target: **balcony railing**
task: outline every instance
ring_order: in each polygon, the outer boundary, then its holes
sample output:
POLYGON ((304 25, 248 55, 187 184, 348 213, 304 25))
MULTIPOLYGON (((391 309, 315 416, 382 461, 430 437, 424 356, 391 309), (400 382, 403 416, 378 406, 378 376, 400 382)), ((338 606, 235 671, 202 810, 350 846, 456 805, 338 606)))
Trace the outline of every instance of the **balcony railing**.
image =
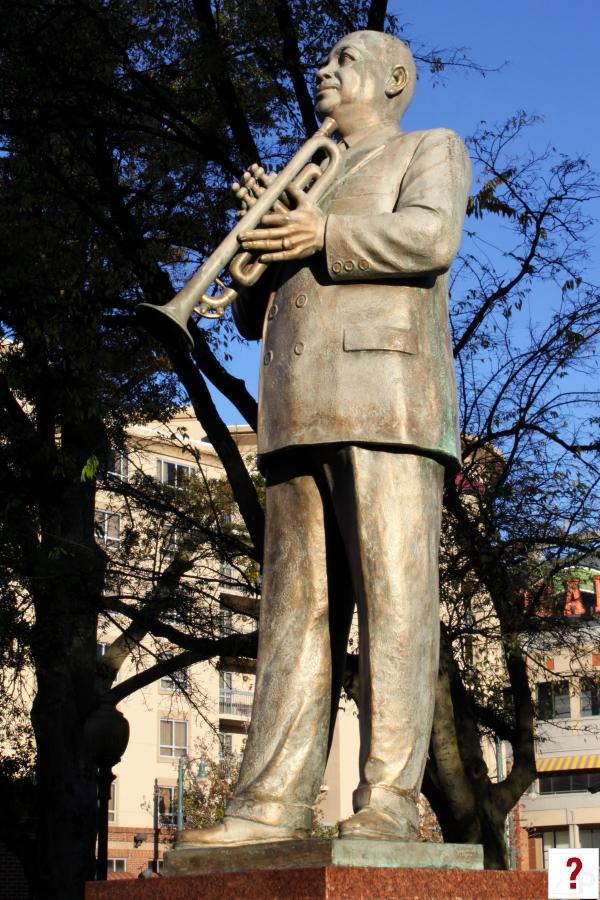
POLYGON ((234 689, 225 689, 221 688, 219 694, 219 710, 220 714, 231 715, 250 720, 254 696, 254 692, 234 689))

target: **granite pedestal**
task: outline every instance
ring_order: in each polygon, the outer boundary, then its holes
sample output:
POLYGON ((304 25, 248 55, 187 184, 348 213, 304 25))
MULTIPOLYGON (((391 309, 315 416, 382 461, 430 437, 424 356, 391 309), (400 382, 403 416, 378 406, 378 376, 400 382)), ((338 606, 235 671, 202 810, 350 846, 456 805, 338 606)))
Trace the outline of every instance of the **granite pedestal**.
POLYGON ((89 883, 86 887, 86 900, 273 900, 355 900, 393 900, 502 900, 544 900, 547 896, 547 873, 543 871, 507 872, 494 871, 328 866, 320 868, 296 869, 212 874, 178 877, 165 877, 142 881, 136 879, 89 883))
POLYGON ((166 854, 166 870, 167 876, 295 869, 337 867, 382 868, 483 869, 483 851, 481 846, 474 845, 392 841, 321 839, 311 839, 249 844, 245 846, 177 849, 166 854))

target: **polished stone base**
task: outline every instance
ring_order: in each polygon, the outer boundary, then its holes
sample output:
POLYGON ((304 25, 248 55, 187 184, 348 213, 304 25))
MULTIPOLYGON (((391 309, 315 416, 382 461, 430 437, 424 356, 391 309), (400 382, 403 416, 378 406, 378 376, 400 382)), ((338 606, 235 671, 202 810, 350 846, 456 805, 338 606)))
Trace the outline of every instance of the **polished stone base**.
POLYGON ((547 896, 548 884, 546 871, 511 872, 412 868, 377 868, 329 866, 316 868, 228 873, 152 879, 144 882, 136 879, 87 883, 85 900, 243 900, 308 900, 384 900, 495 900, 542 900, 547 896))
POLYGON ((177 875, 226 873, 250 871, 336 867, 409 868, 483 869, 483 852, 481 846, 473 845, 373 840, 306 839, 268 843, 264 842, 234 847, 193 848, 177 849, 166 854, 166 872, 168 876, 177 875))

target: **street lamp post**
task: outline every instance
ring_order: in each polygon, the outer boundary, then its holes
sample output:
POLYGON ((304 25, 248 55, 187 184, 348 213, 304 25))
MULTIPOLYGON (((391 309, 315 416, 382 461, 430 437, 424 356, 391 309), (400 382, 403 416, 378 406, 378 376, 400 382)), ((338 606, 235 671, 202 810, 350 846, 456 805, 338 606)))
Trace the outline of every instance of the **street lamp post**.
POLYGON ((126 749, 129 738, 129 724, 121 712, 116 709, 113 698, 108 694, 103 697, 99 704, 86 721, 83 728, 83 738, 88 756, 97 768, 98 795, 96 880, 107 880, 108 835, 108 811, 112 784, 115 778, 111 768, 117 765, 126 749))
POLYGON ((160 812, 161 814, 160 803, 161 799, 160 790, 157 777, 154 781, 153 822, 153 850, 152 871, 158 874, 159 852, 160 824, 160 812))

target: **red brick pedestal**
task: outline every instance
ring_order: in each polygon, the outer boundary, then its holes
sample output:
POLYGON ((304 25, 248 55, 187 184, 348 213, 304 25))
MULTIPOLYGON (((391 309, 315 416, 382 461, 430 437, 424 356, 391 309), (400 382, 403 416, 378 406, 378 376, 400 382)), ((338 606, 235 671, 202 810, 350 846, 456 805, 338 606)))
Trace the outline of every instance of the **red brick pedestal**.
POLYGON ((401 868, 376 868, 328 866, 319 868, 258 871, 156 878, 143 881, 138 879, 87 883, 85 900, 230 900, 268 900, 272 898, 295 900, 302 898, 327 898, 331 900, 348 900, 354 898, 391 898, 395 900, 503 900, 544 900, 547 896, 547 872, 540 871, 507 872, 401 868))

